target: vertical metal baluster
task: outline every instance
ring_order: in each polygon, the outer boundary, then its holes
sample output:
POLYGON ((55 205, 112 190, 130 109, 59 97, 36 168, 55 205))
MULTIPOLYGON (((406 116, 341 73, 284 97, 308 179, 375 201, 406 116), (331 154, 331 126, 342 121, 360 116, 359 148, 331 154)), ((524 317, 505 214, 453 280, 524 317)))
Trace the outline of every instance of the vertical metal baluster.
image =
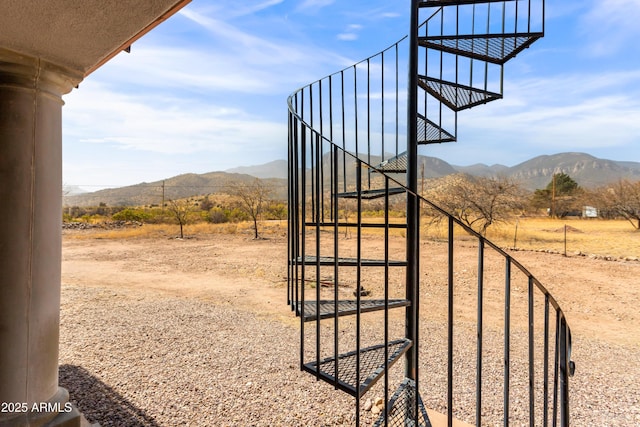
MULTIPOLYGON (((455 100, 454 105, 458 106, 458 97, 459 91, 457 88, 457 86, 459 82, 459 76, 458 72, 459 68, 459 55, 455 55, 455 62, 456 76, 455 81, 456 85, 455 94, 455 100)), ((456 36, 460 34, 459 27, 459 6, 456 6, 456 36)), ((458 45, 458 40, 456 37, 456 48, 458 45)), ((471 98, 471 93, 469 95, 471 98)), ((470 86, 472 85, 471 83, 470 86)))
POLYGON ((511 275, 511 259, 506 256, 505 275, 505 325, 504 332, 505 336, 504 349, 504 426, 508 427, 509 423, 509 405, 510 401, 509 397, 510 393, 510 323, 511 275))
POLYGON ((548 426, 548 416, 549 406, 548 402, 549 398, 549 295, 545 293, 544 314, 544 358, 543 375, 544 379, 543 386, 543 394, 544 398, 543 405, 543 426, 548 426))
POLYGON ((542 3, 542 33, 544 36, 545 30, 545 17, 546 13, 545 6, 546 8, 545 1, 543 0, 542 3))
POLYGON ((300 298, 299 291, 301 279, 299 275, 300 269, 300 233, 300 192, 299 161, 300 149, 299 121, 296 117, 294 120, 294 161, 292 175, 294 176, 293 201, 294 217, 292 226, 294 235, 293 239, 293 248, 294 252, 293 256, 295 269, 294 275, 295 287, 295 294, 294 299, 296 306, 295 310, 300 310, 299 304, 300 298))
POLYGON ((316 201, 317 205, 314 219, 315 223, 315 232, 316 272, 316 374, 319 379, 320 375, 321 345, 320 310, 320 292, 321 258, 320 223, 322 219, 321 205, 322 201, 322 197, 320 193, 321 183, 320 185, 321 173, 320 163, 322 163, 321 146, 321 135, 314 131, 315 138, 316 160, 317 164, 315 166, 316 182, 315 180, 316 201))
MULTIPOLYGON (((332 150, 335 150, 335 142, 333 136, 333 90, 332 81, 333 75, 330 75, 328 79, 329 87, 329 129, 330 139, 332 150)), ((335 198, 331 197, 331 203, 330 207, 331 215, 331 219, 338 215, 336 206, 334 204, 334 199, 335 198)), ((335 171, 336 164, 334 164, 332 155, 330 165, 330 172, 332 180, 336 178, 335 171)), ((334 188, 333 184, 331 184, 331 191, 333 192, 334 188)))
POLYGON ((516 1, 515 4, 515 9, 514 28, 514 33, 517 33, 518 26, 519 12, 519 3, 521 2, 516 1))
POLYGON ((291 230, 292 221, 291 214, 292 210, 290 204, 292 199, 291 194, 291 189, 292 181, 291 176, 292 154, 292 126, 293 114, 289 110, 288 117, 288 139, 287 170, 287 304, 293 308, 292 300, 291 296, 292 292, 291 282, 292 278, 292 264, 293 260, 291 248, 291 239, 292 235, 291 230))
MULTIPOLYGON (((488 82, 489 66, 489 62, 485 60, 484 75, 484 91, 488 93, 488 82)), ((489 3, 487 6, 487 22, 486 33, 488 34, 490 33, 491 13, 491 6, 489 3)), ((504 8, 504 4, 503 2, 503 6, 504 8)), ((472 96, 470 93, 470 97, 472 96)))
MULTIPOLYGON (((317 204, 316 201, 317 195, 315 191, 316 187, 315 184, 316 174, 314 173, 317 163, 314 158, 317 151, 313 149, 314 140, 313 135, 310 135, 310 152, 311 160, 310 158, 311 172, 310 176, 311 178, 311 217, 315 219, 316 213, 316 208, 317 204)), ((309 95, 310 125, 310 131, 313 132, 313 90, 312 86, 309 86, 309 95)))
POLYGON ((352 66, 354 77, 354 91, 353 95, 354 99, 354 110, 355 142, 355 156, 359 159, 359 142, 358 119, 358 97, 357 88, 358 84, 357 79, 357 65, 352 66))
POLYGON ((324 169, 323 152, 324 138, 321 136, 324 135, 323 110, 323 101, 322 84, 322 80, 319 80, 318 84, 319 98, 319 112, 320 130, 319 147, 320 145, 319 154, 320 180, 319 196, 320 200, 321 221, 324 222, 325 215, 324 198, 324 169))
POLYGON ((340 72, 341 76, 341 96, 342 118, 342 145, 343 175, 343 191, 345 192, 347 191, 346 156, 346 140, 345 117, 345 101, 344 74, 344 70, 340 72))
POLYGON ((560 393, 561 407, 560 416, 561 418, 560 423, 562 427, 569 427, 569 399, 568 392, 569 370, 570 354, 569 356, 570 339, 566 322, 564 315, 561 315, 560 328, 560 351, 559 355, 560 375, 560 393))
POLYGON ((385 159, 385 60, 384 62, 385 51, 383 51, 381 55, 381 157, 382 161, 386 160, 385 159))
POLYGON ((447 383, 447 423, 448 427, 453 427, 453 354, 454 344, 453 340, 454 324, 454 311, 453 307, 454 303, 454 221, 452 216, 448 216, 448 314, 447 318, 448 330, 447 383))
POLYGON ((527 33, 531 33, 531 19, 532 11, 531 4, 531 0, 529 0, 528 3, 527 25, 527 33))
MULTIPOLYGON (((469 74, 469 86, 473 86, 474 70, 474 59, 472 58, 470 59, 469 60, 470 67, 469 74)), ((474 3, 472 7, 473 8, 472 17, 472 35, 475 35, 475 30, 476 10, 476 6, 474 3)), ((474 51, 475 45, 475 37, 472 37, 472 41, 471 43, 472 49, 470 50, 474 51)), ((471 93, 469 95, 471 98, 471 93)), ((459 8, 459 6, 455 7, 459 8)), ((457 70, 456 68, 456 72, 457 74, 457 70)))
POLYGON ((553 406, 553 421, 552 425, 555 427, 557 426, 558 416, 558 393, 559 389, 558 386, 559 382, 560 346, 560 313, 556 308, 556 317, 555 340, 554 365, 554 379, 553 406))
POLYGON ((482 373, 483 363, 483 313, 484 301, 483 297, 484 291, 484 239, 479 236, 478 243, 478 288, 477 327, 477 344, 476 379, 476 426, 482 426, 482 383, 483 377, 482 373))
POLYGON ((406 336, 412 343, 412 348, 407 352, 405 376, 410 379, 415 380, 415 351, 417 344, 415 340, 415 285, 418 279, 418 240, 419 226, 417 212, 417 202, 415 194, 417 193, 417 164, 418 156, 416 139, 417 135, 416 126, 417 109, 418 65, 418 42, 417 38, 419 0, 412 0, 410 41, 407 115, 407 186, 409 190, 407 194, 407 249, 406 298, 412 303, 406 310, 406 318, 405 322, 406 336))
POLYGON ((337 176, 339 171, 338 164, 338 150, 336 146, 333 146, 333 159, 332 159, 334 166, 333 170, 335 175, 333 182, 333 198, 335 207, 334 226, 334 284, 334 357, 334 386, 336 390, 338 388, 339 374, 339 362, 338 358, 339 350, 338 334, 339 328, 338 312, 339 306, 339 297, 338 293, 339 279, 339 266, 338 262, 339 258, 339 246, 338 242, 339 222, 338 212, 339 204, 338 192, 339 190, 339 181, 337 176))
POLYGON ((357 249, 356 294, 356 382, 355 386, 356 392, 356 426, 358 427, 360 423, 359 415, 360 409, 360 396, 361 398, 360 385, 361 380, 360 376, 361 354, 361 294, 360 290, 361 288, 362 250, 362 162, 358 159, 356 163, 357 211, 357 249))
MULTIPOLYGON (((399 152, 399 55, 398 46, 396 43, 395 54, 395 126, 395 150, 396 156, 399 152)), ((416 120, 415 116, 413 120, 416 120)))
POLYGON ((385 208, 384 213, 385 217, 384 242, 384 258, 385 262, 384 275, 384 301, 385 305, 384 312, 384 344, 385 348, 384 355, 385 365, 384 388, 384 415, 385 427, 388 427, 388 418, 389 414, 388 407, 389 397, 388 393, 389 385, 389 356, 388 352, 389 338, 389 252, 389 178, 385 174, 385 208))
MULTIPOLYGON (((371 102, 370 95, 370 57, 367 60, 367 162, 370 166, 371 162, 371 129, 370 106, 371 102)), ((367 174, 368 180, 368 188, 372 187, 371 186, 371 174, 369 169, 367 174)))
POLYGON ((529 330, 528 332, 529 338, 529 403, 530 419, 529 417, 530 426, 533 427, 535 424, 535 389, 534 391, 535 383, 534 349, 535 342, 534 339, 534 306, 533 283, 533 277, 529 275, 528 280, 528 312, 529 330))
POLYGON ((301 264, 300 273, 300 317, 301 321, 300 334, 301 338, 300 347, 300 366, 303 370, 304 360, 304 336, 305 330, 304 326, 305 310, 305 290, 306 258, 306 171, 306 127, 302 128, 301 151, 302 169, 301 176, 302 183, 301 184, 301 211, 300 228, 301 226, 300 249, 301 264))
MULTIPOLYGON (((502 33, 506 33, 506 4, 502 2, 502 22, 501 29, 502 33)), ((501 57, 504 58, 505 54, 505 48, 506 40, 503 39, 501 45, 501 57)), ((514 33, 518 34, 517 33, 517 14, 516 12, 516 17, 514 23, 514 33)), ((516 43, 516 39, 514 36, 514 43, 516 43)), ((503 67, 503 65, 501 65, 501 70, 503 67)), ((516 9, 517 7, 517 1, 516 3, 516 9)), ((500 93, 504 93, 502 91, 502 89, 500 93)))

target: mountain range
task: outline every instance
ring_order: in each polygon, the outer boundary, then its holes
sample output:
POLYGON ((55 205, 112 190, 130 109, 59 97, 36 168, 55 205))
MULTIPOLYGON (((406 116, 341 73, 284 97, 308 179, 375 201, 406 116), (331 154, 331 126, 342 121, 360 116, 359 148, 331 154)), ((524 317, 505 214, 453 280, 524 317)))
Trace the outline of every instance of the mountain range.
MULTIPOLYGON (((511 167, 499 164, 489 165, 479 163, 467 166, 452 165, 436 157, 420 156, 419 165, 424 164, 424 178, 437 178, 456 173, 464 173, 475 176, 505 176, 517 180, 525 189, 532 190, 546 187, 555 173, 564 173, 570 176, 582 187, 589 188, 601 186, 621 179, 640 180, 640 162, 618 161, 597 158, 586 153, 569 152, 550 155, 541 155, 511 167)), ((279 178, 286 179, 287 163, 283 160, 279 160, 256 166, 234 168, 226 171, 228 172, 248 174, 260 178, 279 178)))
MULTIPOLYGON (((438 178, 455 173, 464 173, 476 176, 504 176, 516 180, 525 188, 532 191, 541 188, 545 188, 555 173, 566 173, 582 187, 591 188, 608 184, 621 179, 640 180, 640 162, 618 161, 597 158, 585 153, 570 152, 551 155, 542 155, 513 166, 476 164, 468 166, 457 166, 435 157, 419 156, 420 173, 424 170, 424 179, 438 178)), ((273 198, 286 199, 287 160, 277 160, 260 165, 239 167, 220 172, 213 172, 202 174, 185 174, 159 181, 81 194, 65 189, 64 205, 69 206, 96 206, 103 202, 111 206, 126 205, 140 205, 161 204, 162 200, 223 192, 230 183, 241 181, 247 182, 256 178, 267 180, 274 189, 273 198)))

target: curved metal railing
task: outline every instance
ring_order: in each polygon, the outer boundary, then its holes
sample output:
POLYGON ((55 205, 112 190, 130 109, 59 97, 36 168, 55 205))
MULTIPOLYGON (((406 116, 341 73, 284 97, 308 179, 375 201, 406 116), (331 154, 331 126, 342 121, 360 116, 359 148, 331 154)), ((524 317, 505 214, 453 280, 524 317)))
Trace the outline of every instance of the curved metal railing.
MULTIPOLYGON (((405 367, 405 377, 411 376, 416 390, 413 417, 421 406, 420 389, 424 389, 424 406, 446 414, 450 426, 454 418, 480 425, 484 422, 523 425, 569 425, 569 376, 573 374, 570 330, 563 310, 544 285, 510 254, 404 184, 406 129, 400 118, 406 117, 405 96, 399 89, 405 82, 402 71, 406 54, 405 38, 371 57, 297 90, 289 98, 289 161, 288 302, 300 317, 300 367, 356 397, 355 425, 366 413, 360 399, 377 381, 387 403, 376 425, 394 425, 393 383, 401 383, 397 375, 391 374, 394 336, 415 328, 407 355, 415 360, 415 373, 405 367), (430 244, 424 255, 401 250, 407 227, 392 213, 410 197, 447 217, 445 245, 430 244), (413 299, 402 294, 404 276, 393 267, 406 266, 411 260, 418 263, 423 274, 413 299), (366 377, 367 360, 363 354, 383 348, 383 360, 374 376, 366 377), (345 296, 342 281, 355 285, 353 310, 340 312, 345 296), (346 378, 347 356, 353 359, 353 387, 346 378), (476 252, 475 268, 469 268, 469 252, 476 252), (396 307, 406 307, 404 318, 393 315, 396 307), (370 334, 384 343, 370 347, 370 334), (366 254, 377 247, 377 262, 366 254), (366 297, 364 286, 371 286, 374 297, 366 297), (378 211, 376 218, 364 218, 368 211, 378 211), (376 315, 369 307, 377 303, 381 314, 376 315), (322 313, 321 303, 329 303, 329 311, 322 313), (436 248, 445 250, 443 256, 436 255, 436 248), (314 322, 314 327, 304 327, 307 322, 314 322), (398 303, 407 297, 411 303, 398 303)), ((419 237, 421 246, 428 244, 419 237)))

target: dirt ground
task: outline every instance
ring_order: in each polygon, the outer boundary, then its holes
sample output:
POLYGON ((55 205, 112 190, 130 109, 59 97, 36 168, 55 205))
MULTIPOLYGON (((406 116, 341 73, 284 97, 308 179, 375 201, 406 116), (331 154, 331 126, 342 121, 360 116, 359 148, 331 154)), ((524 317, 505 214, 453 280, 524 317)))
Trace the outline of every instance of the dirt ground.
MULTIPOLYGON (((253 240, 250 234, 214 234, 193 236, 185 239, 166 238, 98 239, 90 238, 91 231, 66 230, 63 234, 63 259, 62 270, 63 292, 66 285, 123 289, 143 295, 163 294, 204 300, 248 311, 290 325, 299 324, 286 304, 286 240, 283 226, 260 240, 253 240)), ((609 425, 636 425, 640 420, 640 339, 640 284, 640 262, 606 261, 586 257, 519 251, 511 254, 542 282, 563 308, 572 329, 574 344, 574 360, 577 366, 576 376, 571 385, 572 399, 597 399, 605 380, 611 397, 623 395, 617 402, 594 403, 596 411, 606 413, 625 412, 627 418, 609 425), (592 351, 608 353, 594 359, 592 351), (607 356, 625 359, 613 361, 607 356)), ((477 248, 463 243, 457 249, 457 268, 464 273, 472 269, 477 256, 477 248)), ((444 243, 423 243, 422 254, 432 264, 442 265, 447 261, 444 243)), ((459 304, 456 314, 472 319, 476 309, 472 305, 459 304)), ((429 310, 428 302, 423 302, 422 316, 440 316, 437 309, 429 310)), ((589 413, 575 414, 576 425, 588 425, 589 413)), ((427 278, 426 296, 443 292, 441 288, 431 287, 427 278)), ((472 288, 474 281, 471 272, 468 279, 472 288)))

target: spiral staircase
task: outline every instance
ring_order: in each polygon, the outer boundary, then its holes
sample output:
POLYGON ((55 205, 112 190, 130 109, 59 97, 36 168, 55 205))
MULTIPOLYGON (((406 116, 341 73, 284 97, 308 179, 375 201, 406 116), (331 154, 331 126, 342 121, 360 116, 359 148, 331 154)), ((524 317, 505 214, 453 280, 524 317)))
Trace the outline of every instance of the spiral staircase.
POLYGON ((505 251, 421 196, 418 190, 419 146, 458 140, 457 112, 503 98, 503 65, 544 35, 544 0, 412 0, 410 35, 375 55, 293 92, 289 99, 288 303, 300 322, 300 368, 355 398, 354 425, 399 426, 432 426, 434 413, 440 413, 451 427, 456 419, 475 424, 569 425, 569 376, 573 374, 570 330, 559 304, 533 275, 505 251), (421 239, 421 216, 426 206, 446 217, 445 245, 432 245, 421 239), (462 242, 478 253, 473 273, 457 271, 462 242), (473 304, 475 319, 459 319, 455 304, 473 304), (497 311, 502 327, 484 324, 490 310, 497 311), (443 247, 445 263, 437 264, 435 251, 443 247), (377 395, 384 403, 365 402, 377 395), (431 314, 440 311, 445 314, 436 321, 431 314))

